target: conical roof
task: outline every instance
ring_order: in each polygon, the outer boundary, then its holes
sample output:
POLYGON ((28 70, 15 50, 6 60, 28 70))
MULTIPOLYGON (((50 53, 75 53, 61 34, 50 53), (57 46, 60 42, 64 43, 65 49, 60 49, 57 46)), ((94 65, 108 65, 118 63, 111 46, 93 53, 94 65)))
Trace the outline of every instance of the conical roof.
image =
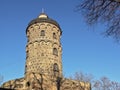
POLYGON ((39 18, 34 19, 31 21, 30 22, 28 25, 28 26, 26 30, 27 32, 28 27, 32 25, 33 24, 40 23, 44 22, 53 24, 57 26, 60 30, 62 32, 60 27, 58 23, 54 20, 48 17, 48 15, 44 13, 42 13, 37 17, 39 18))

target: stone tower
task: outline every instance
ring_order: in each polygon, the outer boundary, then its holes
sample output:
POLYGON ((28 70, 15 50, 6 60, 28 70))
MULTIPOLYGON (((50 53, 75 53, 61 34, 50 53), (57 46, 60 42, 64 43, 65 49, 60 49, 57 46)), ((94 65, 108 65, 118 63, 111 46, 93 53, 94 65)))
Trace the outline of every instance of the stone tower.
POLYGON ((62 54, 62 49, 60 41, 60 38, 62 33, 61 29, 59 25, 56 21, 49 18, 45 13, 41 13, 38 17, 30 22, 26 30, 27 39, 26 52, 26 57, 25 74, 26 79, 27 77, 28 82, 35 76, 30 74, 36 74, 37 79, 38 78, 41 79, 41 76, 38 75, 45 75, 43 76, 47 79, 51 79, 54 80, 54 77, 62 77, 62 62, 61 58, 62 54))
POLYGON ((26 51, 26 58, 25 71, 25 75, 24 77, 6 82, 2 85, 3 88, 7 88, 17 90, 91 90, 91 88, 90 83, 86 82, 82 82, 78 80, 73 80, 65 78, 62 74, 62 47, 60 42, 60 38, 62 34, 61 28, 60 27, 58 23, 54 20, 49 18, 45 13, 41 13, 37 18, 31 21, 28 25, 26 29, 27 40, 26 51))
POLYGON ((58 74, 60 76, 62 76, 62 62, 61 57, 62 53, 62 49, 60 41, 60 37, 62 33, 62 32, 57 22, 51 19, 44 13, 41 13, 39 17, 31 21, 28 26, 26 30, 26 32, 28 40, 26 47, 26 60, 25 73, 26 77, 29 73, 41 73, 45 75, 52 76, 58 74))

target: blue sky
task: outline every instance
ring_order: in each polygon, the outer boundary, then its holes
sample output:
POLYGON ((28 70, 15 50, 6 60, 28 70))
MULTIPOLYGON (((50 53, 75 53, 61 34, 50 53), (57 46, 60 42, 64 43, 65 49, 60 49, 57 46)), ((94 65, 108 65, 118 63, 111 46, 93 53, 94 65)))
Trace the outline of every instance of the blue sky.
POLYGON ((1 0, 0 3, 0 56, 0 74, 4 76, 4 81, 22 77, 24 76, 24 71, 26 54, 25 53, 25 48, 27 41, 26 35, 25 32, 27 26, 30 21, 38 16, 41 12, 42 8, 44 8, 49 17, 57 21, 60 25, 63 32, 61 39, 61 41, 63 49, 62 62, 63 60, 63 72, 66 77, 68 77, 72 75, 76 72, 80 72, 81 71, 85 73, 89 73, 94 75, 96 77, 94 78, 99 78, 103 76, 106 76, 111 79, 111 80, 120 82, 120 71, 119 73, 120 65, 120 44, 115 43, 113 39, 111 38, 106 38, 100 33, 105 29, 103 25, 97 25, 93 27, 86 25, 83 16, 80 15, 80 13, 75 12, 75 6, 81 1, 79 0, 1 0))

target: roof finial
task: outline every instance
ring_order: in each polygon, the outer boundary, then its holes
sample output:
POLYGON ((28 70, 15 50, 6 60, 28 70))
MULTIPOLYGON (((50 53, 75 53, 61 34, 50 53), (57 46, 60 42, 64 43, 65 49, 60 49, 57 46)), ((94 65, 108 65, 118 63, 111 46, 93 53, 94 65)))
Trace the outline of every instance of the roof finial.
POLYGON ((44 13, 44 8, 42 8, 42 13, 44 13))
POLYGON ((40 18, 47 18, 49 17, 45 14, 44 9, 43 7, 42 9, 42 13, 37 17, 40 18))

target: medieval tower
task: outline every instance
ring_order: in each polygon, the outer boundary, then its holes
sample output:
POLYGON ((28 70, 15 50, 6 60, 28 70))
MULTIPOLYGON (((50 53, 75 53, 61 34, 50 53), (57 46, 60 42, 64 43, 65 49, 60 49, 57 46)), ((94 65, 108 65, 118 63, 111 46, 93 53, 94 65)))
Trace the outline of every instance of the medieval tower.
MULTIPOLYGON (((26 62, 25 71, 25 75, 28 81, 29 81, 31 77, 32 80, 31 74, 35 73, 37 75, 41 74, 42 75, 46 77, 44 78, 52 79, 53 81, 54 77, 62 77, 62 61, 61 59, 62 49, 60 41, 60 37, 62 33, 62 32, 57 22, 51 19, 44 13, 42 13, 38 18, 31 21, 28 26, 26 30, 26 35, 27 33, 28 40, 26 48, 26 62)), ((42 79, 41 77, 38 79, 42 79)))
POLYGON ((3 88, 8 88, 16 90, 90 90, 90 83, 88 83, 72 80, 64 78, 62 72, 62 48, 60 40, 61 34, 62 36, 62 31, 58 23, 54 20, 48 17, 45 13, 41 13, 37 18, 31 21, 28 25, 26 29, 27 42, 26 49, 26 58, 25 69, 25 73, 24 77, 19 79, 11 80, 7 82, 2 85, 3 88))

